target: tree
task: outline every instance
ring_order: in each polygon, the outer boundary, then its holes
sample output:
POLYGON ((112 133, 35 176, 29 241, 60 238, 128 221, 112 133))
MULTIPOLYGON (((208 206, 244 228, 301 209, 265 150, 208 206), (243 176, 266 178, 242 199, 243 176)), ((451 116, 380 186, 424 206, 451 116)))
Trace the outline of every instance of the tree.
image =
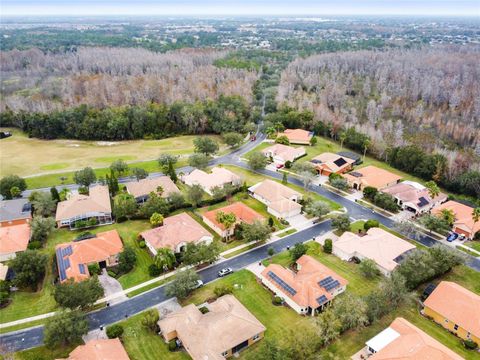
POLYGON ((288 183, 288 176, 286 172, 283 172, 282 179, 282 184, 287 185, 288 183))
POLYGON ((293 166, 293 170, 296 172, 303 184, 305 189, 307 189, 311 185, 314 180, 316 176, 316 172, 315 168, 311 163, 307 162, 302 162, 304 163, 295 163, 293 166))
POLYGON ((15 273, 14 281, 18 287, 29 287, 33 290, 36 290, 37 285, 44 276, 48 258, 47 256, 37 251, 31 250, 27 250, 20 253, 11 261, 11 267, 15 273))
POLYGON ((14 198, 20 197, 20 196, 22 192, 17 186, 15 186, 10 189, 10 191, 11 197, 14 198))
POLYGON ((199 153, 195 154, 193 154, 189 157, 188 161, 189 165, 195 168, 203 170, 208 167, 209 159, 207 155, 199 153))
POLYGON ((274 138, 277 132, 275 128, 273 127, 268 127, 265 129, 265 133, 269 139, 270 139, 274 138))
POLYGON ((473 209, 472 214, 472 218, 474 222, 473 227, 474 228, 477 222, 478 223, 480 220, 480 207, 477 207, 473 209))
POLYGON ((271 233, 271 228, 266 224, 259 221, 255 221, 251 224, 245 223, 243 224, 242 233, 243 239, 247 242, 257 241, 258 242, 266 241, 271 233))
POLYGON ((331 210, 330 205, 327 203, 323 201, 319 200, 307 204, 306 209, 305 208, 306 213, 312 216, 321 218, 322 217, 328 214, 331 210))
POLYGON ((424 214, 420 219, 421 224, 431 232, 433 231, 437 232, 442 233, 449 231, 450 227, 449 223, 443 219, 431 214, 424 214))
POLYGON ((147 178, 149 174, 148 173, 145 169, 137 167, 133 168, 132 167, 132 172, 138 182, 139 181, 147 178))
POLYGON ((217 142, 211 138, 204 136, 200 136, 202 137, 197 137, 193 140, 194 146, 194 151, 197 153, 202 153, 206 155, 207 156, 215 153, 219 150, 219 146, 217 142))
POLYGON ((371 144, 371 141, 367 138, 366 138, 363 143, 363 161, 365 161, 366 153, 369 148, 371 144))
POLYGON ((118 268, 121 273, 126 273, 132 270, 136 263, 136 254, 134 250, 129 246, 125 246, 123 251, 119 254, 118 263, 118 268))
POLYGON ((70 190, 67 188, 63 188, 59 193, 60 202, 61 201, 63 201, 67 200, 69 193, 70 195, 70 190))
POLYGON ((178 193, 174 192, 175 193, 170 193, 167 198, 167 202, 173 210, 181 208, 185 205, 185 199, 182 193, 178 193))
POLYGON ((296 262, 301 256, 305 255, 308 249, 306 245, 300 242, 298 243, 296 243, 293 248, 290 249, 289 252, 291 258, 293 262, 296 262))
POLYGON ((432 180, 425 183, 425 187, 427 188, 429 194, 432 199, 436 198, 440 193, 440 190, 438 186, 435 182, 435 181, 432 180))
POLYGON ((333 244, 332 239, 325 239, 323 246, 323 251, 328 254, 331 254, 333 249, 333 244))
POLYGON ((57 204, 60 200, 60 196, 58 190, 57 191, 56 187, 52 187, 50 190, 51 197, 57 204))
POLYGON ((167 172, 170 166, 172 166, 176 164, 178 160, 178 156, 173 155, 169 154, 161 154, 159 158, 158 157, 158 162, 161 168, 164 173, 168 173, 167 172))
POLYGON ((200 185, 196 184, 193 184, 187 191, 187 197, 188 199, 191 203, 194 208, 196 208, 199 204, 203 198, 203 190, 200 185))
POLYGON ((454 224, 455 219, 455 215, 453 211, 453 210, 445 208, 440 211, 440 218, 444 220, 451 226, 454 224))
POLYGON ((340 190, 347 190, 349 187, 347 180, 343 178, 338 178, 330 181, 330 185, 340 190))
POLYGON ((249 167, 253 170, 257 170, 264 169, 266 166, 268 162, 267 158, 260 152, 257 151, 252 153, 247 157, 249 167))
POLYGON ((229 238, 230 231, 233 225, 236 223, 237 219, 235 214, 233 213, 225 213, 219 210, 216 214, 216 219, 218 223, 222 224, 227 232, 226 240, 227 239, 229 238))
POLYGON ((127 172, 129 168, 128 164, 123 160, 121 159, 116 159, 110 166, 110 170, 119 175, 120 176, 127 172))
POLYGON ((220 253, 219 245, 215 242, 210 243, 212 244, 207 245, 204 243, 197 244, 191 243, 187 244, 186 248, 182 255, 182 261, 184 265, 197 265, 203 263, 211 263, 217 260, 220 253))
POLYGON ((270 258, 271 257, 275 254, 275 249, 273 247, 269 247, 267 251, 267 252, 270 258))
POLYGON ((16 175, 7 175, 0 180, 0 194, 6 199, 12 199, 11 189, 15 187, 22 191, 26 190, 27 186, 25 180, 16 175))
POLYGON ((49 192, 33 191, 29 197, 29 201, 31 202, 35 215, 47 217, 53 215, 56 209, 57 205, 55 200, 54 200, 49 192))
POLYGON ((277 137, 275 141, 275 143, 286 145, 290 145, 290 142, 287 136, 283 135, 278 137, 277 137))
POLYGON ((347 136, 346 132, 342 131, 339 136, 340 144, 341 144, 341 148, 340 150, 344 149, 343 148, 344 141, 346 140, 347 136))
MULTIPOLYGON (((151 192, 147 200, 139 207, 138 214, 142 217, 148 219, 155 213, 163 214, 167 214, 169 209, 167 201, 155 192, 151 192)), ((175 200, 176 198, 174 195, 173 197, 175 200)))
POLYGON ((349 231, 351 222, 348 214, 341 214, 339 215, 338 215, 332 219, 332 228, 341 232, 349 231))
POLYGON ((137 203, 133 195, 126 193, 119 193, 114 199, 114 210, 113 212, 118 221, 131 218, 136 213, 137 209, 137 203))
POLYGON ((161 248, 159 249, 158 249, 154 259, 155 264, 158 268, 164 270, 162 271, 167 271, 168 269, 172 269, 176 262, 176 258, 174 252, 171 250, 167 248, 161 248))
POLYGON ((72 279, 61 284, 56 285, 54 291, 54 298, 59 306, 73 310, 78 309, 85 309, 91 306, 104 295, 104 290, 99 281, 96 275, 90 278, 80 282, 76 282, 72 279))
POLYGON ((354 330, 365 327, 368 323, 367 308, 367 304, 360 298, 355 296, 348 292, 347 292, 336 298, 332 308, 335 318, 339 320, 341 324, 340 332, 343 332, 352 329, 354 330))
POLYGON ((178 180, 178 178, 176 172, 174 168, 173 163, 170 162, 168 165, 168 169, 167 170, 166 175, 170 177, 170 178, 175 184, 178 180))
POLYGON ((86 187, 88 187, 97 180, 95 173, 91 167, 87 167, 83 169, 75 172, 74 175, 74 180, 76 184, 86 187))
POLYGON ((316 136, 312 136, 311 140, 310 141, 310 146, 315 146, 317 144, 318 140, 316 136))
POLYGON ((108 326, 106 329, 106 334, 109 339, 111 339, 121 337, 124 331, 124 327, 119 324, 115 324, 108 326))
POLYGON ((242 134, 230 132, 232 133, 227 133, 223 135, 223 139, 226 144, 230 147, 233 148, 238 146, 242 143, 243 139, 243 138, 242 134))
POLYGON ((179 271, 173 281, 166 285, 165 292, 168 296, 174 296, 180 299, 186 298, 197 286, 200 279, 198 275, 193 269, 188 269, 183 271, 179 271))
POLYGON ((371 202, 374 199, 378 192, 378 190, 374 187, 368 186, 364 188, 363 193, 364 197, 370 200, 371 202))
POLYGON ((158 325, 159 317, 159 313, 157 309, 151 309, 147 311, 146 311, 143 316, 141 321, 142 325, 143 326, 153 332, 156 333, 158 325))
POLYGON ((396 222, 394 225, 394 230, 401 234, 402 234, 411 239, 416 240, 420 237, 420 233, 418 229, 413 222, 409 221, 402 221, 400 222, 396 222))
POLYGON ((36 241, 45 242, 49 235, 54 229, 56 224, 55 219, 51 217, 45 218, 38 216, 34 216, 31 225, 32 241, 36 241))
POLYGON ((106 178, 106 183, 108 187, 109 191, 111 197, 114 197, 119 191, 119 186, 118 179, 115 173, 111 170, 110 171, 110 177, 107 173, 106 178))
POLYGON ((163 224, 164 219, 163 215, 155 212, 155 213, 152 214, 150 218, 150 224, 155 227, 157 227, 163 224))
POLYGON ((374 219, 370 219, 366 221, 363 226, 364 230, 367 231, 371 228, 375 227, 379 227, 380 225, 379 221, 374 219))
POLYGON ((363 259, 359 265, 359 270, 360 272, 365 278, 370 279, 374 278, 380 274, 380 272, 376 264, 373 260, 369 259, 363 259))
POLYGON ((318 333, 323 345, 327 345, 334 340, 340 335, 340 330, 342 326, 341 322, 331 308, 328 308, 318 316, 315 321, 317 327, 318 333))
POLYGON ((394 197, 389 194, 380 192, 378 192, 375 196, 373 200, 374 204, 386 210, 390 211, 395 212, 398 210, 398 206, 394 197))
POLYGON ((44 342, 47 347, 52 349, 71 344, 79 343, 83 335, 87 334, 89 328, 88 326, 88 322, 83 314, 78 311, 61 311, 52 317, 47 319, 44 328, 44 342))

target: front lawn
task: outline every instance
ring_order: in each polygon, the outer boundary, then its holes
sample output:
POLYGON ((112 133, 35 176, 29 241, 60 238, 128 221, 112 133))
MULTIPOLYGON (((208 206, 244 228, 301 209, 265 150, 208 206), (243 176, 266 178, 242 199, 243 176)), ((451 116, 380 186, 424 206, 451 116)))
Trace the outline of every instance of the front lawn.
POLYGON ((476 250, 480 252, 480 241, 469 241, 465 242, 465 245, 476 250))
MULTIPOLYGON (((13 359, 18 360, 52 360, 56 359, 67 358, 70 352, 74 350, 77 345, 72 345, 53 349, 49 349, 44 346, 38 347, 23 351, 14 353, 13 359)), ((10 358, 5 357, 6 360, 10 358)))

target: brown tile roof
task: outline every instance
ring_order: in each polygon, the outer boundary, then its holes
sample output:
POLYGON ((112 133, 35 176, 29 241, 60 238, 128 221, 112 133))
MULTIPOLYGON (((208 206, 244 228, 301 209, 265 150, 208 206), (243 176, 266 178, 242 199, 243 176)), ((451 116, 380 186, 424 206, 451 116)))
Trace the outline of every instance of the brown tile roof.
POLYGON ((104 232, 100 232, 93 238, 67 243, 63 243, 56 246, 57 265, 60 273, 60 279, 62 282, 71 278, 78 282, 89 278, 88 267, 89 264, 107 260, 111 256, 116 255, 123 251, 123 243, 116 229, 104 232), (61 262, 70 266, 65 266, 65 277, 64 279, 61 270, 62 266, 61 262), (83 272, 81 264, 83 266, 83 272))
POLYGON ((406 320, 399 317, 393 321, 389 328, 399 335, 379 351, 368 359, 377 360, 461 360, 463 358, 406 320))
POLYGON ((197 169, 193 170, 190 174, 183 176, 182 180, 188 184, 197 184, 201 186, 204 190, 209 191, 215 187, 223 187, 225 184, 230 183, 239 184, 241 180, 239 176, 227 169, 220 167, 213 167, 210 173, 206 173, 205 171, 197 169))
POLYGON ((184 212, 164 219, 163 225, 153 229, 145 231, 140 234, 144 240, 150 243, 155 249, 164 248, 169 248, 174 251, 178 245, 184 242, 187 243, 195 243, 201 240, 205 236, 212 236, 209 232, 188 214, 184 212))
POLYGON ((278 136, 286 136, 292 144, 293 143, 309 143, 313 136, 313 133, 302 129, 285 129, 284 133, 279 133, 278 136))
POLYGON ((66 360, 129 360, 129 357, 121 342, 117 337, 113 339, 97 339, 88 341, 85 345, 81 345, 74 349, 66 360))
POLYGON ((388 187, 382 190, 382 192, 389 194, 399 199, 404 203, 410 203, 414 205, 419 209, 431 206, 435 202, 439 202, 447 200, 447 194, 441 193, 433 199, 430 196, 428 191, 425 187, 420 184, 414 182, 406 181, 388 187), (426 202, 420 202, 422 197, 426 202))
POLYGON ((455 215, 455 220, 454 225, 458 227, 466 230, 473 235, 480 230, 480 221, 475 224, 472 216, 473 208, 455 201, 448 201, 436 207, 431 211, 435 214, 439 214, 443 209, 449 209, 453 211, 455 215))
POLYGON ((26 250, 30 239, 31 231, 29 224, 22 224, 18 225, 15 225, 0 227, 0 255, 4 255, 22 251, 26 250))
POLYGON ((336 173, 352 165, 356 161, 340 155, 328 152, 325 152, 311 159, 311 162, 316 164, 319 167, 328 169, 332 172, 336 173))
POLYGON ((299 157, 305 154, 305 147, 299 147, 297 148, 281 144, 276 144, 262 150, 262 153, 265 155, 273 154, 273 156, 279 156, 284 162, 288 161, 292 162, 299 157))
POLYGON ((125 183, 128 193, 134 196, 135 198, 148 195, 152 192, 157 193, 157 189, 160 185, 163 190, 161 197, 165 198, 174 193, 179 193, 180 191, 173 181, 167 176, 161 176, 159 177, 142 179, 142 180, 125 183))
POLYGON ((220 223, 216 220, 216 216, 218 212, 222 212, 227 214, 231 213, 235 214, 237 219, 237 223, 242 222, 246 223, 251 224, 256 221, 260 221, 264 220, 264 217, 243 203, 241 202, 235 202, 235 203, 213 210, 206 212, 202 215, 214 224, 214 225, 223 230, 225 230, 224 225, 220 223))
POLYGON ((304 255, 297 260, 300 269, 295 273, 291 270, 277 264, 271 264, 262 271, 262 276, 276 286, 283 294, 291 299, 300 306, 305 307, 309 306, 315 309, 322 305, 317 301, 323 294, 329 301, 334 297, 331 293, 332 290, 328 291, 317 283, 330 276, 339 282, 341 287, 347 285, 348 281, 336 273, 332 270, 308 255, 304 255), (288 293, 270 277, 269 272, 272 272, 296 291, 295 295, 288 293))
POLYGON ((71 196, 68 200, 64 201, 58 203, 56 215, 56 221, 65 220, 91 212, 111 213, 111 208, 109 192, 107 186, 98 185, 89 189, 89 195, 83 195, 79 194, 71 196))
POLYGON ((438 313, 450 321, 453 322, 472 334, 480 338, 480 296, 453 282, 446 281, 442 281, 430 295, 424 303, 425 307, 427 307, 438 313))
POLYGON ((233 295, 226 295, 219 298, 208 306, 210 311, 203 315, 194 304, 190 304, 178 311, 170 314, 159 321, 159 326, 164 334, 176 331, 178 337, 181 341, 193 360, 220 360, 225 358, 220 354, 266 330, 265 326, 260 323, 233 295))
POLYGON ((400 176, 386 170, 379 168, 375 166, 370 165, 362 168, 357 169, 353 172, 341 175, 351 182, 360 182, 365 186, 369 186, 374 187, 378 189, 382 189, 392 183, 400 180, 402 178, 400 176), (359 174, 362 176, 357 177, 353 175, 354 174, 359 174))

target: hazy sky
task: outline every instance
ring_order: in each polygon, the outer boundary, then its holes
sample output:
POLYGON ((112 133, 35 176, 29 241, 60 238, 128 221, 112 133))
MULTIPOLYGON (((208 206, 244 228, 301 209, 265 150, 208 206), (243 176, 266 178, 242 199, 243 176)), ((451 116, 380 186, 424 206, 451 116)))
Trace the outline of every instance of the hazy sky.
POLYGON ((382 14, 397 15, 445 15, 452 16, 461 15, 476 16, 480 17, 480 0, 327 0, 218 0, 140 0, 136 1, 132 0, 0 0, 0 10, 3 15, 162 15, 263 15, 378 15, 382 14))

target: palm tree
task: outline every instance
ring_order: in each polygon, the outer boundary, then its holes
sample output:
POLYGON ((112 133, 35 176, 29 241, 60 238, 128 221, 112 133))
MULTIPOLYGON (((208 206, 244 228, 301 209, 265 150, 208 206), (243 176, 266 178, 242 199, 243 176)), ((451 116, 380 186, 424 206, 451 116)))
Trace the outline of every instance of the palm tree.
POLYGON ((268 138, 273 138, 276 133, 276 129, 273 127, 269 127, 265 129, 265 132, 268 138))
POLYGON ((346 132, 342 132, 339 137, 341 144, 341 151, 343 148, 343 144, 347 137, 347 136, 346 132))
POLYGON ((428 192, 431 198, 433 199, 437 197, 440 193, 440 190, 437 184, 432 180, 433 181, 428 181, 425 185, 425 186, 428 190, 428 192))
POLYGON ((363 156, 363 161, 365 161, 366 153, 370 145, 370 143, 371 143, 369 139, 367 139, 364 141, 363 148, 364 151, 363 156))
MULTIPOLYGON (((473 209, 472 214, 472 218, 474 221, 473 227, 475 227, 476 223, 479 222, 480 218, 480 207, 477 207, 473 209)), ((476 238, 475 234, 472 234, 473 237, 476 238)))
POLYGON ((440 213, 442 218, 443 219, 448 222, 449 225, 452 226, 455 220, 455 216, 454 212, 450 209, 442 209, 440 213))
POLYGON ((154 261, 156 266, 161 269, 165 271, 172 268, 176 262, 176 258, 174 252, 171 250, 167 248, 160 248, 155 256, 154 261))
POLYGON ((163 194, 164 190, 162 186, 160 185, 158 186, 157 186, 156 190, 158 195, 161 196, 163 194))
POLYGON ((234 213, 225 213, 221 211, 218 211, 216 215, 216 220, 225 227, 225 229, 227 232, 226 240, 228 240, 230 231, 232 227, 236 222, 237 221, 236 216, 234 213))

